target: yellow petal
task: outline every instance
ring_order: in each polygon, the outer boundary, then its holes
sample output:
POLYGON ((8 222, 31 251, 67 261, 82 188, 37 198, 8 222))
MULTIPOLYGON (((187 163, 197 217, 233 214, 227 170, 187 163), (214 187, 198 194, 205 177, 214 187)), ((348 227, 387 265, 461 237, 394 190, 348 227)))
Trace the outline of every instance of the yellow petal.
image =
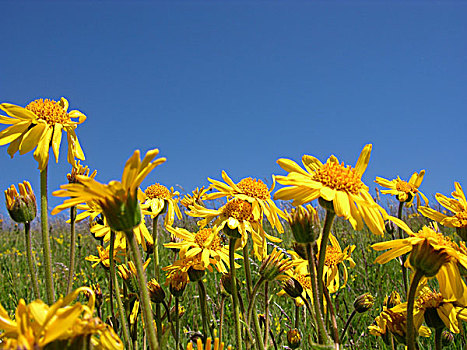
POLYGON ((361 177, 365 171, 368 165, 370 158, 372 148, 372 144, 367 144, 363 149, 359 157, 359 158, 355 167, 355 172, 361 177))
POLYGON ((23 141, 21 143, 19 147, 19 153, 22 155, 29 152, 35 148, 38 144, 40 140, 43 136, 44 135, 44 131, 47 130, 47 124, 43 123, 39 123, 35 125, 28 131, 27 131, 23 137, 23 141))

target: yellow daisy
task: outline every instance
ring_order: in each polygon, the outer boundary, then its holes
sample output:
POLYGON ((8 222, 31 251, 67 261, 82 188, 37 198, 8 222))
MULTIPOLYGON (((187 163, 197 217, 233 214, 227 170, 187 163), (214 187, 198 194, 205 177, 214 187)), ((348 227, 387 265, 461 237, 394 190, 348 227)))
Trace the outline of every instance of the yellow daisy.
POLYGON ((117 181, 111 181, 106 186, 89 177, 77 175, 78 183, 67 184, 61 186, 62 190, 56 191, 52 195, 60 197, 71 197, 53 209, 52 214, 56 214, 64 209, 84 203, 94 202, 101 208, 109 226, 115 231, 122 231, 131 230, 140 224, 142 219, 140 206, 137 197, 137 191, 141 183, 148 174, 157 166, 165 162, 166 158, 153 159, 158 155, 159 151, 155 149, 147 152, 143 160, 141 162, 139 150, 135 151, 131 158, 127 161, 123 173, 121 182, 117 181))
POLYGON ((289 159, 280 159, 276 162, 289 174, 285 176, 276 176, 277 183, 289 186, 281 189, 275 193, 274 199, 293 200, 294 205, 301 205, 320 198, 332 203, 336 215, 349 220, 355 230, 362 230, 364 221, 374 234, 384 235, 384 221, 388 215, 373 199, 369 193, 369 188, 362 182, 361 178, 366 169, 369 162, 372 147, 370 143, 363 148, 355 168, 346 166, 333 155, 324 164, 314 157, 307 155, 302 156, 302 160, 305 170, 293 161, 289 159))
POLYGON ((277 228, 278 232, 283 233, 283 228, 278 216, 285 218, 285 214, 277 207, 271 197, 271 193, 275 186, 275 180, 273 176, 273 185, 269 188, 260 179, 245 178, 236 184, 232 181, 225 171, 222 171, 222 177, 225 183, 207 178, 211 183, 211 187, 218 191, 206 195, 205 198, 209 200, 224 197, 239 199, 249 202, 252 206, 253 216, 262 222, 263 213, 264 214, 273 228, 277 228))
POLYGON ((205 207, 204 203, 202 199, 204 197, 208 190, 204 186, 200 188, 197 187, 194 191, 193 189, 192 194, 186 194, 180 202, 186 209, 190 209, 190 206, 192 206, 196 204, 205 207))
POLYGON ((447 227, 456 228, 458 231, 467 229, 467 200, 461 186, 458 182, 455 182, 455 191, 451 193, 453 198, 449 198, 439 193, 436 194, 437 201, 444 207, 455 215, 449 216, 428 207, 420 207, 419 210, 423 215, 447 227))
MULTIPOLYGON (((110 265, 110 245, 105 248, 101 246, 97 246, 98 254, 98 256, 90 255, 84 259, 87 261, 93 262, 92 267, 93 268, 100 264, 107 269, 109 269, 110 265)), ((115 250, 114 253, 114 258, 116 262, 120 262, 121 260, 119 256, 122 251, 119 251, 115 250)))
POLYGON ((158 183, 156 183, 146 188, 141 199, 143 212, 146 215, 151 215, 152 219, 156 217, 160 214, 166 212, 164 223, 166 225, 173 225, 175 214, 180 220, 182 216, 178 205, 178 201, 179 191, 174 192, 173 187, 170 190, 166 187, 158 183))
POLYGON ((426 196, 421 192, 418 189, 422 182, 425 174, 425 170, 421 170, 420 173, 414 172, 408 182, 401 180, 399 176, 396 178, 398 179, 388 180, 381 177, 376 177, 375 182, 383 187, 388 188, 388 190, 381 190, 381 193, 395 195, 400 202, 405 202, 408 207, 412 206, 414 197, 418 198, 417 199, 417 208, 420 204, 420 196, 422 197, 426 205, 428 204, 428 200, 426 196))
POLYGON ((68 162, 74 166, 76 158, 83 160, 85 159, 84 155, 75 132, 76 126, 85 121, 86 117, 84 114, 76 110, 68 111, 68 102, 63 96, 59 102, 47 99, 39 99, 31 102, 25 108, 7 103, 0 104, 0 110, 4 111, 8 116, 0 116, 0 124, 12 125, 0 132, 0 145, 10 144, 7 151, 12 158, 16 152, 23 154, 30 152, 35 148, 34 157, 38 162, 41 171, 47 166, 49 157, 49 149, 52 148, 57 163, 58 162, 59 150, 63 131, 67 132, 68 148, 68 162))
POLYGON ((175 228, 168 226, 165 228, 173 235, 181 239, 183 241, 172 243, 163 244, 166 248, 179 249, 179 254, 181 259, 190 259, 200 255, 201 264, 204 270, 213 262, 219 272, 227 272, 226 266, 229 266, 229 249, 222 244, 222 239, 219 234, 218 231, 210 228, 203 228, 195 233, 182 228, 175 228))
POLYGON ((186 214, 190 216, 204 219, 199 221, 198 225, 204 227, 214 220, 214 225, 219 231, 226 227, 232 230, 238 230, 241 236, 241 244, 243 248, 247 244, 249 234, 251 235, 255 254, 261 261, 266 254, 267 246, 267 239, 278 244, 282 240, 270 235, 265 232, 260 222, 259 218, 255 218, 253 214, 253 205, 247 201, 239 199, 232 199, 219 209, 209 209, 195 203, 186 214))

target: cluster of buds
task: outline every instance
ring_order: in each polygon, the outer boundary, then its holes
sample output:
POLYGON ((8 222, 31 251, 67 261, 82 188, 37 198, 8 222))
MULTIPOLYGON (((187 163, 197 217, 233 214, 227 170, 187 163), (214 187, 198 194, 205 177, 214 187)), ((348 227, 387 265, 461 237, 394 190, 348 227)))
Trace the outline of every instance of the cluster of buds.
POLYGON ((279 277, 283 272, 289 269, 294 266, 294 262, 289 258, 283 259, 284 253, 276 248, 263 260, 259 270, 259 274, 265 279, 269 281, 272 281, 279 277))
POLYGON ((291 211, 287 213, 287 221, 289 222, 294 238, 297 243, 312 243, 316 241, 318 237, 319 233, 319 221, 318 217, 317 212, 311 205, 307 205, 306 207, 300 206, 291 209, 291 211))
POLYGON ((5 191, 6 205, 8 211, 12 220, 18 223, 28 223, 32 221, 36 217, 37 211, 36 197, 29 182, 25 181, 18 184, 19 194, 13 184, 5 191))

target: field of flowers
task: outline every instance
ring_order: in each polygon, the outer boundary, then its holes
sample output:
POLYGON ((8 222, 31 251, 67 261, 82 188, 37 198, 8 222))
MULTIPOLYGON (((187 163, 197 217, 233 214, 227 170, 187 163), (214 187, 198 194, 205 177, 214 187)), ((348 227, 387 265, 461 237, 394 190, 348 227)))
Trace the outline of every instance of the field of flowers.
POLYGON ((464 349, 467 294, 464 278, 467 267, 467 201, 460 184, 456 182, 451 196, 438 195, 431 201, 422 193, 424 170, 416 172, 408 179, 374 179, 379 187, 373 197, 361 179, 370 160, 372 146, 366 144, 354 165, 345 165, 334 156, 322 161, 305 154, 300 165, 288 159, 277 159, 278 169, 270 181, 253 178, 231 179, 227 173, 207 174, 210 186, 182 194, 158 183, 140 189, 141 182, 157 167, 165 162, 156 148, 143 155, 137 150, 123 166, 122 180, 101 184, 96 173, 80 163, 85 158, 75 130, 87 118, 77 110, 68 111, 68 101, 63 98, 58 102, 42 98, 23 107, 6 103, 0 104, 0 145, 6 145, 10 155, 32 152, 39 165, 40 189, 32 189, 29 183, 21 179, 5 191, 6 207, 10 217, 0 223, 0 349, 228 349, 398 349, 464 349), (66 136, 70 169, 60 190, 47 194, 48 161, 51 150, 57 162, 64 131, 66 136), (61 198, 63 203, 47 213, 49 195, 61 198))

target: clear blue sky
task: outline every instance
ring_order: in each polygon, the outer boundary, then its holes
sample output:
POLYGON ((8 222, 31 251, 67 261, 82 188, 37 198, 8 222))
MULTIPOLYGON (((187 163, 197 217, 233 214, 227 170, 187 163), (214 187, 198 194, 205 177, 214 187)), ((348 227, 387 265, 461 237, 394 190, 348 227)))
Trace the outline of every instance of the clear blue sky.
MULTIPOLYGON (((207 184, 207 177, 219 179, 224 168, 236 182, 246 176, 271 179, 271 174, 284 174, 275 161, 282 156, 298 161, 303 154, 312 154, 324 160, 332 153, 349 164, 355 164, 363 145, 373 143, 373 154, 363 180, 373 188, 375 176, 404 178, 421 169, 428 171, 421 188, 429 197, 436 192, 450 194, 457 180, 467 189, 467 121, 467 2, 380 1, 175 1, 157 2, 51 1, 0 1, 2 52, 0 56, 0 101, 24 105, 35 98, 69 98, 71 109, 79 109, 88 116, 87 121, 78 127, 77 132, 87 158, 85 164, 98 171, 98 180, 105 182, 120 178, 124 163, 135 149, 159 148, 168 161, 153 172, 142 186, 157 182, 170 186, 181 185, 186 191, 207 184)), ((1 190, 26 178, 39 193, 39 176, 31 153, 10 159, 5 146, 0 149, 1 190)), ((67 180, 66 143, 63 139, 61 163, 50 162, 50 192, 67 180)))

